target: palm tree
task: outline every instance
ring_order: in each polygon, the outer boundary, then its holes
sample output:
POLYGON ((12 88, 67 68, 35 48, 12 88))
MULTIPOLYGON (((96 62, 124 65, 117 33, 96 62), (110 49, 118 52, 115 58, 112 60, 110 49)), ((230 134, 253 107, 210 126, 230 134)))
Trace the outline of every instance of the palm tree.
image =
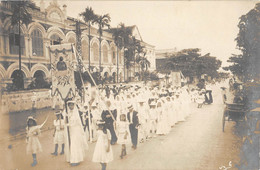
POLYGON ((91 36, 90 34, 91 26, 93 22, 97 17, 97 16, 94 12, 92 8, 93 7, 87 7, 84 12, 80 13, 80 16, 82 16, 84 21, 88 24, 88 33, 89 45, 88 49, 89 47, 89 71, 90 69, 91 64, 90 61, 91 63, 90 58, 90 46, 91 36))
POLYGON ((143 56, 139 55, 137 56, 136 61, 139 65, 141 69, 141 78, 143 81, 144 76, 144 72, 147 71, 151 64, 149 60, 145 57, 146 53, 144 53, 143 56))
POLYGON ((95 22, 98 26, 99 40, 100 45, 99 43, 99 62, 100 74, 101 76, 101 70, 102 72, 101 67, 101 45, 103 32, 103 28, 106 27, 109 29, 110 28, 110 24, 109 24, 111 21, 110 15, 108 14, 104 14, 106 15, 101 15, 96 17, 93 22, 94 24, 95 22))
POLYGON ((13 81, 15 86, 19 89, 23 89, 24 88, 23 75, 21 68, 21 41, 20 43, 21 35, 21 25, 24 24, 27 26, 28 26, 28 24, 32 22, 32 17, 30 13, 28 12, 28 8, 32 8, 35 7, 35 4, 29 0, 22 0, 18 1, 13 1, 1 2, 4 3, 9 3, 11 7, 11 14, 0 14, 2 17, 1 16, 2 20, 4 15, 4 18, 9 17, 11 18, 11 23, 12 27, 19 25, 18 26, 18 32, 19 36, 18 40, 19 48, 19 70, 15 73, 17 73, 13 81))
MULTIPOLYGON (((112 29, 113 36, 116 44, 119 49, 124 49, 124 80, 125 78, 125 69, 127 69, 127 80, 128 78, 128 69, 129 69, 131 65, 129 51, 130 53, 130 44, 132 36, 132 34, 133 30, 129 27, 126 27, 124 23, 120 23, 118 28, 114 29, 112 29)), ((117 54, 117 59, 118 57, 118 52, 117 54)))

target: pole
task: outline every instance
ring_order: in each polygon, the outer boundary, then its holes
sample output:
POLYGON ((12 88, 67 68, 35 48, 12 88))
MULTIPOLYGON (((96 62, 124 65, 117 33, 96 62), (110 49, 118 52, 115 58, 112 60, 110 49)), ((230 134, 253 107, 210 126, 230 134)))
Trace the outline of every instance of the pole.
POLYGON ((69 125, 68 112, 66 99, 64 100, 66 115, 66 119, 67 129, 68 137, 69 149, 70 152, 71 139, 70 141, 70 131, 69 127, 68 123, 69 125))
MULTIPOLYGON (((79 62, 79 55, 80 55, 77 50, 74 49, 75 53, 76 51, 75 57, 77 57, 78 65, 80 65, 79 68, 80 68, 79 75, 80 73, 80 78, 82 83, 83 89, 83 101, 85 101, 85 96, 86 92, 85 89, 86 89, 82 76, 82 72, 81 74, 82 70, 82 66, 83 68, 84 66, 83 64, 79 62)), ((90 142, 92 142, 92 135, 91 130, 92 132, 92 127, 90 123, 90 111, 88 106, 88 110, 89 116, 88 114, 89 118, 88 120, 89 124, 89 128, 90 142)), ((87 68, 86 70, 88 71, 87 68)))
POLYGON ((90 122, 91 116, 90 107, 90 103, 88 100, 88 119, 89 127, 89 131, 90 143, 94 142, 93 141, 92 130, 91 120, 90 122))
POLYGON ((99 45, 100 43, 99 48, 99 68, 100 76, 99 74, 100 78, 100 82, 101 80, 101 55, 102 57, 101 52, 101 36, 100 34, 99 41, 99 45))
POLYGON ((119 71, 119 67, 118 58, 119 60, 118 55, 118 45, 117 48, 117 84, 119 81, 118 77, 119 79, 118 75, 119 71))
POLYGON ((21 37, 21 27, 20 29, 21 25, 20 27, 21 23, 20 18, 21 18, 20 14, 21 16, 20 11, 20 7, 18 12, 19 12, 18 30, 19 38, 18 40, 19 42, 18 41, 19 45, 19 71, 21 71, 21 39, 20 41, 21 37))
MULTIPOLYGON (((99 101, 100 99, 101 93, 97 87, 97 85, 95 81, 90 72, 86 69, 84 65, 83 66, 87 71, 90 77, 94 84, 97 89, 99 96, 98 94, 99 97, 99 101)), ((115 119, 113 115, 110 110, 108 110, 113 120, 115 121, 115 119)), ((77 51, 75 52, 77 53, 77 51)), ((77 55, 78 54, 76 54, 76 55, 77 55)), ((85 90, 85 87, 84 88, 85 90)))
POLYGON ((91 40, 90 33, 91 25, 89 20, 88 23, 89 28, 88 32, 89 36, 88 34, 89 44, 89 48, 88 46, 89 50, 88 52, 89 54, 89 72, 90 70, 91 65, 90 61, 91 63, 90 56, 90 44, 91 40))

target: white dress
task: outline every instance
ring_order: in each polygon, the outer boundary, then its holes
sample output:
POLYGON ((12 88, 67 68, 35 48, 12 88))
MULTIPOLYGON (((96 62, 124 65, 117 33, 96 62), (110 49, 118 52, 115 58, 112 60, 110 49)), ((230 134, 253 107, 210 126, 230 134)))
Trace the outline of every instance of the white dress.
POLYGON ((129 124, 126 120, 126 122, 121 121, 117 121, 117 136, 118 138, 117 143, 120 144, 129 144, 130 142, 131 137, 130 136, 129 128, 129 124), (127 137, 126 139, 124 138, 126 133, 127 131, 127 137))
POLYGON ((65 123, 63 119, 61 120, 54 120, 54 124, 56 131, 55 130, 54 140, 54 144, 64 144, 65 138, 64 133, 64 129, 65 123))
MULTIPOLYGON (((85 157, 86 150, 88 149, 88 146, 86 138, 84 134, 84 132, 80 117, 77 109, 74 109, 72 113, 70 111, 69 114, 69 123, 70 141, 70 147, 68 147, 69 145, 68 140, 65 141, 68 143, 65 143, 66 151, 66 157, 68 162, 73 163, 78 163, 83 161, 85 157)), ((68 134, 66 133, 66 139, 69 139, 68 138, 68 134)), ((65 129, 65 133, 66 131, 67 133, 67 129, 65 129)))
POLYGON ((162 109, 163 108, 157 108, 158 116, 158 121, 156 134, 160 134, 164 135, 168 133, 167 122, 167 118, 165 114, 162 109))
POLYGON ((110 149, 108 153, 107 151, 108 143, 109 141, 107 140, 111 140, 111 137, 110 132, 107 128, 107 134, 105 134, 102 130, 98 130, 97 133, 98 137, 94 152, 92 160, 94 162, 103 163, 107 163, 112 161, 113 159, 113 153, 111 145, 110 144, 110 149))
POLYGON ((197 99, 197 103, 199 104, 203 104, 205 99, 204 95, 199 95, 197 99))
POLYGON ((39 126, 34 126, 26 129, 27 133, 27 146, 26 148, 27 154, 36 154, 40 152, 42 152, 42 147, 39 141, 38 137, 40 134, 40 130, 39 126))

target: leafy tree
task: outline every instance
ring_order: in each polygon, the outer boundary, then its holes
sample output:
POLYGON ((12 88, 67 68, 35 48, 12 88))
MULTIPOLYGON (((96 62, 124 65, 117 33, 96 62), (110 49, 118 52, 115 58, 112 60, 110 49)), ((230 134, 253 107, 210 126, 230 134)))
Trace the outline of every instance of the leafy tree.
POLYGON ((80 16, 82 16, 84 21, 88 24, 88 34, 89 42, 88 46, 89 50, 88 49, 89 53, 89 70, 91 65, 90 58, 90 46, 91 36, 90 34, 91 26, 95 20, 96 20, 97 16, 94 12, 92 8, 93 7, 87 7, 84 12, 80 13, 80 16))
POLYGON ((242 81, 246 81, 254 79, 258 77, 259 79, 260 67, 259 68, 260 60, 260 42, 259 44, 260 38, 260 3, 256 4, 255 8, 251 10, 246 14, 241 16, 240 19, 238 26, 239 28, 239 32, 236 39, 235 39, 237 43, 237 47, 241 50, 242 54, 240 55, 234 55, 234 54, 230 57, 228 61, 234 64, 232 65, 223 69, 228 70, 229 70, 235 75, 236 75, 241 78, 242 81))
POLYGON ((185 49, 170 56, 169 61, 165 64, 165 69, 169 70, 178 71, 182 71, 183 75, 191 77, 192 76, 196 76, 200 77, 202 74, 206 74, 212 77, 216 77, 218 76, 218 72, 217 71, 220 67, 222 62, 214 57, 210 56, 210 53, 207 54, 203 56, 199 53, 201 51, 197 48, 195 49, 185 49))

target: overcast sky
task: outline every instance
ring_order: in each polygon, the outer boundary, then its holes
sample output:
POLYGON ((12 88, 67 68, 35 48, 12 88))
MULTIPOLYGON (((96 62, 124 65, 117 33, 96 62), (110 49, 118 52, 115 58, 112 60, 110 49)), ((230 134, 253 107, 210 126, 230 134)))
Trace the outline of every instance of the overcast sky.
MULTIPOLYGON (((77 17, 79 13, 83 11, 87 6, 91 6, 96 14, 104 14, 109 13, 112 21, 110 26, 115 27, 121 22, 125 23, 127 25, 137 25, 144 41, 148 43, 156 46, 156 49, 171 49, 176 47, 179 50, 186 48, 199 48, 202 50, 202 54, 210 53, 223 61, 225 66, 228 58, 233 53, 237 54, 241 52, 236 49, 236 43, 234 40, 238 33, 238 27, 239 17, 254 8, 256 1, 174 1, 94 1, 70 1, 58 1, 59 5, 67 4, 67 16, 77 17)), ((47 1, 45 7, 50 3, 47 1)))

